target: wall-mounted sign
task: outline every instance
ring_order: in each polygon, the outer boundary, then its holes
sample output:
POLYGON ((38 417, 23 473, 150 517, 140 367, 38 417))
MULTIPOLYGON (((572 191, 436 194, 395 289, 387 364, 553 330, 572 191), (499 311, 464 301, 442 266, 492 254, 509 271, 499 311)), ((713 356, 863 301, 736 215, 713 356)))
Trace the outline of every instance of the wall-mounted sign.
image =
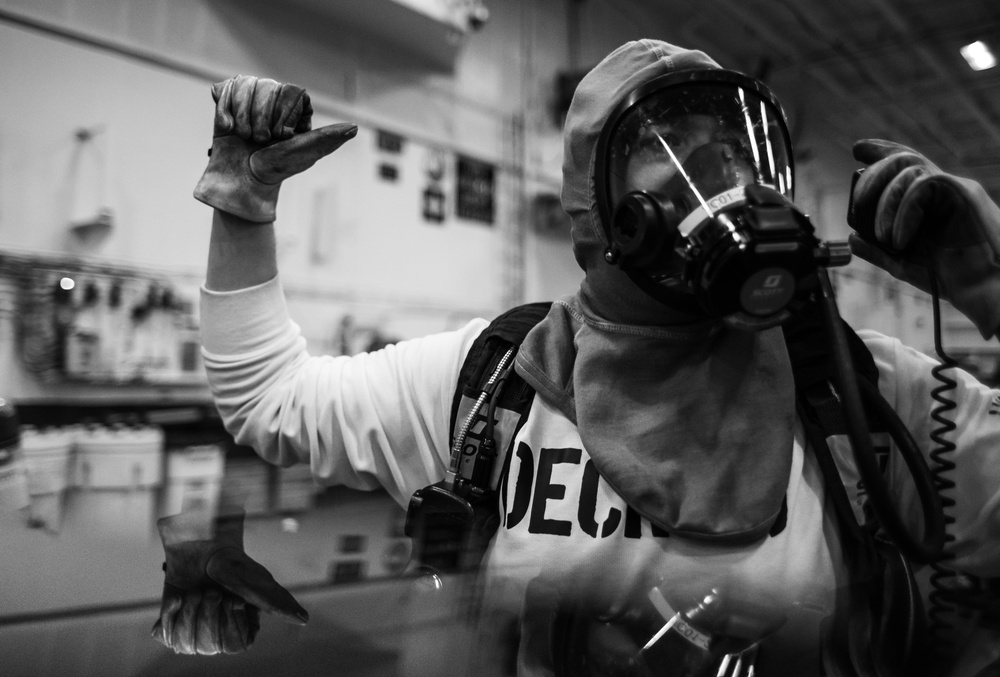
POLYGON ((391 132, 383 130, 378 130, 377 135, 377 143, 379 151, 396 154, 401 153, 404 139, 401 135, 391 132))
POLYGON ((495 167, 491 164, 483 162, 462 156, 458 156, 457 163, 457 180, 456 213, 461 218, 478 221, 488 224, 493 224, 495 215, 495 167))
POLYGON ((446 160, 445 153, 437 149, 429 149, 425 164, 427 184, 423 192, 422 209, 423 218, 427 221, 437 224, 443 223, 446 216, 446 196, 442 183, 446 170, 446 160))
MULTIPOLYGON (((384 130, 377 130, 376 138, 378 151, 383 157, 386 155, 401 155, 404 143, 404 137, 398 134, 384 130)), ((400 174, 399 167, 395 164, 396 158, 391 158, 393 160, 381 161, 378 166, 378 175, 381 180, 389 182, 395 182, 399 180, 400 174)))
POLYGON ((392 182, 397 180, 399 177, 399 171, 396 165, 388 163, 381 163, 378 168, 379 177, 383 180, 392 182))
POLYGON ((423 216, 425 220, 439 224, 443 222, 445 218, 445 195, 438 184, 431 184, 423 191, 423 216))

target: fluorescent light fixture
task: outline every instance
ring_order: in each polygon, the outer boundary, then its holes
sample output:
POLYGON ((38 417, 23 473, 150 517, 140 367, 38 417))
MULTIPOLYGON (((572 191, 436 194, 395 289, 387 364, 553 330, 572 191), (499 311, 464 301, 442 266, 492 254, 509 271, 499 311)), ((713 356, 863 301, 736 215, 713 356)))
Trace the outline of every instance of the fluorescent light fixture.
POLYGON ((972 69, 977 71, 984 70, 994 67, 997 63, 997 59, 987 45, 981 41, 976 41, 960 48, 960 52, 972 69))

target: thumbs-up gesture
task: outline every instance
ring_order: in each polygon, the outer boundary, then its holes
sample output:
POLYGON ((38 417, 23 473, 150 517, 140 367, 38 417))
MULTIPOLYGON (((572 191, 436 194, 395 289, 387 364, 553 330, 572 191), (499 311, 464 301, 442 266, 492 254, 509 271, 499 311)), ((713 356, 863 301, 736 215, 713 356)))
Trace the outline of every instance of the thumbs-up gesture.
POLYGON ((252 645, 258 630, 260 609, 294 623, 305 624, 309 615, 265 568, 246 554, 243 545, 243 514, 238 514, 217 519, 213 533, 207 534, 201 525, 189 523, 183 514, 160 519, 158 526, 166 557, 164 587, 160 615, 153 627, 151 636, 178 654, 212 655, 222 653, 232 654, 245 651, 252 645))
POLYGON ((308 93, 302 87, 251 76, 237 76, 212 86, 212 96, 216 103, 213 144, 208 165, 194 192, 197 199, 220 210, 253 222, 265 223, 274 221, 278 191, 283 180, 305 170, 355 136, 358 128, 352 123, 333 124, 316 130, 311 130, 312 106, 308 93))

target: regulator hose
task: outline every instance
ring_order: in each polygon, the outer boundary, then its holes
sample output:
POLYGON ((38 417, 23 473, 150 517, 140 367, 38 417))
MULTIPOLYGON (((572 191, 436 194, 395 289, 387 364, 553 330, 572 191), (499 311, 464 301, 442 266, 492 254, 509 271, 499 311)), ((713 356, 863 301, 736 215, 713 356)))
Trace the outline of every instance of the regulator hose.
POLYGON ((875 516, 887 536, 905 556, 918 563, 932 563, 942 556, 945 539, 945 522, 942 504, 933 475, 912 436, 890 406, 874 386, 860 386, 853 364, 829 276, 823 267, 817 270, 820 285, 819 300, 827 327, 830 345, 836 367, 835 384, 839 393, 856 466, 875 516), (913 479, 924 518, 924 534, 919 540, 909 533, 893 503, 871 442, 863 402, 867 403, 883 420, 913 479))

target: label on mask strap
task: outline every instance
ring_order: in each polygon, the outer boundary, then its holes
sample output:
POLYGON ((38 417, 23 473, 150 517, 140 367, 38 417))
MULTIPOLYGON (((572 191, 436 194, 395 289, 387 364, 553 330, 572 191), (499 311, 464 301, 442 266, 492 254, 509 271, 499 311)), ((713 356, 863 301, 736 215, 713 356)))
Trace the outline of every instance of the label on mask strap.
POLYGON ((710 212, 706 211, 705 205, 701 204, 683 219, 679 225, 678 230, 681 236, 686 237, 700 224, 723 209, 741 205, 745 203, 745 189, 742 185, 720 193, 706 200, 710 212))

